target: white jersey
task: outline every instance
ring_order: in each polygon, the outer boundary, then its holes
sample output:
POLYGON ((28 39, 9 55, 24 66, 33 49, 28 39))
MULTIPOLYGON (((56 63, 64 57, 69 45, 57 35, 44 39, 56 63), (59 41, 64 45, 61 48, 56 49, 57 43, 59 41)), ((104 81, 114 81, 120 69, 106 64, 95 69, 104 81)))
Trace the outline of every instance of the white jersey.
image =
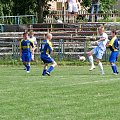
POLYGON ((106 49, 106 45, 108 41, 108 35, 105 33, 104 33, 99 37, 101 38, 105 38, 105 40, 98 42, 98 46, 101 50, 105 51, 106 49))
POLYGON ((32 36, 34 37, 29 37, 28 39, 34 44, 32 45, 37 45, 37 42, 36 37, 32 36))

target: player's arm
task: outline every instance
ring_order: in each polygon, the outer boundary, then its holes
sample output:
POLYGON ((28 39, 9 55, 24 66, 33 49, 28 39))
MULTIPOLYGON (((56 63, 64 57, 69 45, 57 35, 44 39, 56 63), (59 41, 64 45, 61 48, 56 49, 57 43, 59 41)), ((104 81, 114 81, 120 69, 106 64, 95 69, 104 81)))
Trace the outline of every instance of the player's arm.
POLYGON ((32 48, 32 54, 34 54, 34 46, 32 42, 30 40, 30 45, 32 48))
POLYGON ((107 47, 112 47, 114 43, 114 39, 112 39, 107 43, 107 47))
POLYGON ((22 56, 22 45, 20 41, 20 56, 22 56))
POLYGON ((114 48, 117 49, 118 49, 119 45, 118 40, 116 39, 113 44, 114 44, 114 48))
POLYGON ((34 50, 38 49, 37 48, 37 41, 35 36, 34 38, 34 50))
POLYGON ((98 41, 98 42, 103 41, 107 38, 105 37, 101 37, 98 41))
POLYGON ((52 46, 48 44, 47 44, 49 52, 49 54, 51 54, 53 50, 52 46))

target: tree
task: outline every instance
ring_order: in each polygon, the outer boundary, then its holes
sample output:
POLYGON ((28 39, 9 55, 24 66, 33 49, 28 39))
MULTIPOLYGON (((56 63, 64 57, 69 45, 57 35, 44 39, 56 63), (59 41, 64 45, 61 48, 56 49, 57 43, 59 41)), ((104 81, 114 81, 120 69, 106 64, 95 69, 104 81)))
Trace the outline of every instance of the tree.
POLYGON ((52 0, 37 0, 37 9, 38 19, 38 23, 44 22, 43 21, 43 19, 45 15, 44 14, 45 11, 48 11, 49 7, 47 3, 49 3, 47 2, 52 0))
MULTIPOLYGON (((100 2, 100 12, 104 12, 102 13, 108 12, 113 9, 114 5, 116 4, 116 0, 99 0, 100 2)), ((82 3, 82 5, 86 7, 90 7, 91 5, 91 1, 93 0, 83 0, 82 3)))

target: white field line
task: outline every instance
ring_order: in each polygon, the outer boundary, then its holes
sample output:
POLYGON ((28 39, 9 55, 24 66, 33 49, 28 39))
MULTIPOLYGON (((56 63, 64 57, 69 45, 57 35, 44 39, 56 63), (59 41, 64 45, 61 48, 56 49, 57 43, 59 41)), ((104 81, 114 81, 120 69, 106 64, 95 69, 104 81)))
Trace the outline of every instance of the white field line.
MULTIPOLYGON (((85 82, 79 82, 75 84, 73 79, 73 83, 72 81, 73 84, 69 84, 69 82, 67 85, 67 82, 65 86, 65 83, 63 86, 61 82, 61 87, 68 86, 82 85, 93 84, 106 83, 114 82, 118 82, 119 79, 120 81, 120 78, 110 78, 112 79, 104 80, 100 80, 85 82)), ((29 77, 37 77, 36 80, 38 80, 42 78, 43 79, 47 79, 50 77, 47 77, 43 76, 45 77, 41 76, 25 76, 29 78, 24 78, 26 79, 32 79, 29 77), (39 78, 38 79, 38 77, 39 77, 39 78)), ((53 76, 56 77, 67 79, 67 77, 61 76, 53 76)), ((16 76, 11 76, 7 75, 9 76, 4 76, 6 77, 17 77, 16 76)), ((44 82, 40 80, 41 81, 32 81, 35 82, 44 82)), ((17 76, 18 77, 16 78, 20 78, 24 76, 17 76)), ((4 78, 1 76, 0 76, 0 77, 4 78)), ((83 76, 82 78, 84 78, 83 76)), ((54 81, 53 79, 52 81, 54 81)), ((31 80, 30 82, 32 82, 31 80)), ((60 80, 59 79, 59 81, 60 81, 60 80)))

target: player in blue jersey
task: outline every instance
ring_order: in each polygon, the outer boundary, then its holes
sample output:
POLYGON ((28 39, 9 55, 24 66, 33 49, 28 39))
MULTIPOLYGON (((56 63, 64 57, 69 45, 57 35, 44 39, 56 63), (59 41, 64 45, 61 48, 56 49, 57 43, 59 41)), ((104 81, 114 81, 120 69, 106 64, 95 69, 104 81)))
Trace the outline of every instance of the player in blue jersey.
POLYGON ((118 74, 117 67, 115 63, 117 60, 119 53, 119 45, 118 38, 116 36, 116 31, 114 30, 112 30, 111 33, 112 38, 108 44, 107 46, 110 48, 111 52, 111 54, 109 58, 109 63, 110 61, 111 67, 112 69, 114 74, 117 75, 118 74))
POLYGON ((44 68, 42 74, 44 76, 47 74, 49 77, 51 72, 57 64, 55 61, 50 55, 52 53, 53 49, 51 39, 52 41, 52 34, 50 33, 49 32, 46 36, 46 38, 41 45, 41 50, 40 48, 41 53, 40 57, 41 59, 44 63, 44 68), (49 63, 53 64, 47 69, 49 63))
POLYGON ((90 70, 89 68, 90 71, 94 69, 95 69, 95 67, 93 59, 93 54, 95 54, 96 58, 96 62, 97 62, 100 69, 101 74, 104 74, 103 66, 100 60, 101 60, 106 49, 106 45, 108 41, 108 36, 104 31, 104 26, 103 28, 102 26, 98 28, 98 31, 100 35, 100 38, 97 42, 96 40, 97 47, 96 47, 86 54, 88 54, 88 56, 91 66, 90 70))
POLYGON ((20 55, 22 59, 23 64, 25 67, 28 74, 30 72, 30 68, 31 54, 30 48, 32 45, 32 49, 34 47, 32 42, 29 41, 28 37, 28 33, 23 33, 23 39, 20 44, 20 55))

